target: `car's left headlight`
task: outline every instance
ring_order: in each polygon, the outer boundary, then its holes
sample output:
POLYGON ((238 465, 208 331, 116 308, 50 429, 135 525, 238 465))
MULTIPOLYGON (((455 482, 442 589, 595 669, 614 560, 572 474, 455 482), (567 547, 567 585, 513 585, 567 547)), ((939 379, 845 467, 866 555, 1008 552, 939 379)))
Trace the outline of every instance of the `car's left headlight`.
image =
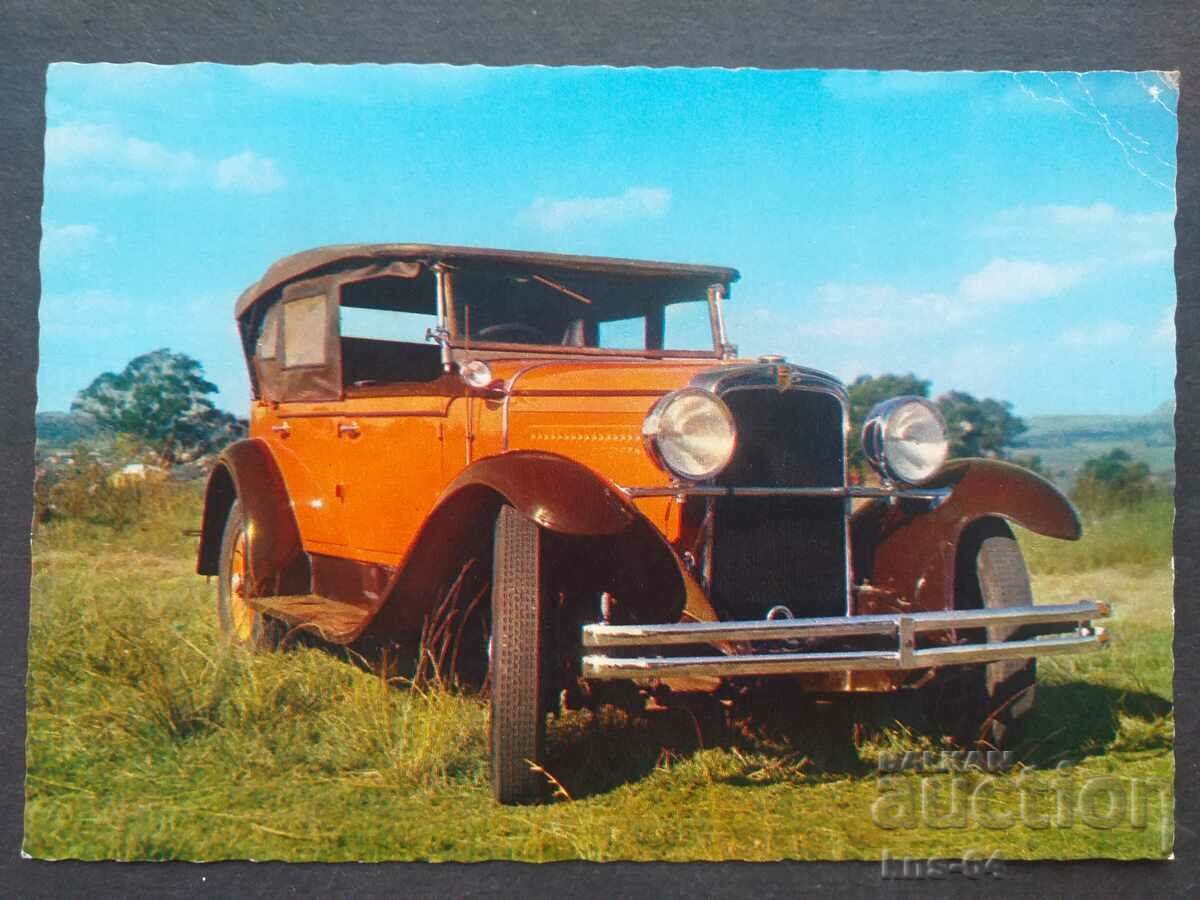
POLYGON ((736 447, 736 431, 732 414, 722 400, 707 391, 691 388, 686 388, 667 395, 657 402, 645 419, 642 429, 643 440, 650 454, 661 467, 683 479, 701 481, 714 477, 726 467, 732 458, 736 447))
POLYGON ((884 479, 914 484, 925 480, 937 473, 944 463, 948 452, 948 443, 945 423, 938 408, 928 400, 914 396, 901 396, 877 404, 868 415, 862 430, 862 446, 868 461, 884 479))

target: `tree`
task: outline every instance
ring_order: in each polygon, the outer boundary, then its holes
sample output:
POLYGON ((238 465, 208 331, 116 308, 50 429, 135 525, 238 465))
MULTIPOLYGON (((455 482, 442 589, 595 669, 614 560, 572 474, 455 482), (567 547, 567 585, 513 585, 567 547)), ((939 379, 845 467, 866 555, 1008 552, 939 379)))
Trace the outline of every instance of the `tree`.
POLYGON ((1161 490, 1155 482, 1146 463, 1134 461, 1128 452, 1118 447, 1100 456, 1086 461, 1071 492, 1071 498, 1084 510, 1095 515, 1103 515, 1116 509, 1133 505, 1152 497, 1161 490))
POLYGON ((1024 421, 1011 413, 1011 403, 988 398, 979 400, 964 391, 950 391, 936 399, 947 425, 951 457, 1006 457, 1005 448, 1010 447, 1015 439, 1027 430, 1024 421))
POLYGON ((157 455, 162 464, 167 465, 208 452, 244 433, 244 424, 229 413, 217 409, 209 398, 218 388, 203 377, 203 366, 191 357, 160 349, 134 358, 120 373, 104 372, 77 395, 71 406, 71 412, 88 414, 102 427, 128 436, 157 455))
POLYGON ((1012 456, 1009 461, 1028 469, 1038 475, 1047 480, 1053 480, 1054 474, 1047 466, 1041 456, 1036 454, 1019 454, 1021 455, 1012 456))

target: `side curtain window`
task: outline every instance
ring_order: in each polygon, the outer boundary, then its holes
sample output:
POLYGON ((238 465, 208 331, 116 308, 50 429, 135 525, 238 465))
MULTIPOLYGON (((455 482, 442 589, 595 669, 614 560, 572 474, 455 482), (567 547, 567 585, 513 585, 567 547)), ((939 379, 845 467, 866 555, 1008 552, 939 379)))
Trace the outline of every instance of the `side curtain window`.
POLYGON ((274 305, 268 309, 263 322, 256 345, 256 356, 261 360, 273 360, 277 358, 279 323, 279 305, 274 305))
POLYGON ((283 368, 293 368, 311 366, 322 366, 326 363, 327 335, 327 297, 323 294, 287 300, 283 303, 283 368))
MULTIPOLYGON (((288 285, 277 305, 276 324, 278 335, 274 343, 277 359, 260 358, 260 367, 277 372, 278 393, 273 397, 283 402, 326 401, 340 399, 342 392, 341 355, 337 329, 335 289, 338 282, 334 276, 288 285)), ((265 318, 263 325, 263 335, 271 330, 271 322, 265 318)))

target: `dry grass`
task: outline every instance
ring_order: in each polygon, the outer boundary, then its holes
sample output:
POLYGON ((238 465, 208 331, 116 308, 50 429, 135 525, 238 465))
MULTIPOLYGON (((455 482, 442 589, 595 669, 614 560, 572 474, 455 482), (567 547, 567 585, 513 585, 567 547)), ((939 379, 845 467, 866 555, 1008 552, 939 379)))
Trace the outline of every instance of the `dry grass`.
MULTIPOLYGON (((66 522, 36 535, 30 653, 26 851, 37 857, 188 859, 634 859, 878 859, 883 847, 898 855, 953 855, 967 848, 1000 849, 1009 857, 1161 856, 1158 806, 1152 807, 1149 827, 958 830, 880 828, 871 818, 881 790, 874 767, 878 753, 948 746, 910 721, 898 722, 896 701, 860 698, 825 706, 784 695, 753 717, 740 717, 725 738, 683 710, 634 719, 612 710, 568 715, 551 727, 544 776, 559 796, 537 807, 498 808, 488 788, 486 705, 477 697, 385 676, 343 651, 309 647, 258 656, 229 652, 216 640, 214 586, 192 573, 194 539, 180 534, 197 519, 194 495, 161 505, 152 516, 121 532, 66 522)), ((1170 570, 1160 564, 1034 576, 1043 600, 1089 595, 1113 599, 1115 648, 1107 654, 1044 663, 1037 711, 1017 748, 1019 759, 1045 770, 1068 758, 1078 779, 1100 774, 1169 780, 1172 776, 1170 570)), ((1015 774, 998 782, 997 808, 1016 809, 1015 774)))

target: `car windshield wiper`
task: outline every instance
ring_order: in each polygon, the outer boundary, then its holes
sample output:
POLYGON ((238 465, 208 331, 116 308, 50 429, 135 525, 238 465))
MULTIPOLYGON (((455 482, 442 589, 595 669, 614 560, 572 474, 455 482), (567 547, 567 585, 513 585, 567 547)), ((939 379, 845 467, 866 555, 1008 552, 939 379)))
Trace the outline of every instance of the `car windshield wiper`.
POLYGON ((534 280, 555 290, 569 297, 585 304, 592 305, 592 300, 585 296, 568 288, 567 287, 544 276, 536 274, 530 275, 534 280))

